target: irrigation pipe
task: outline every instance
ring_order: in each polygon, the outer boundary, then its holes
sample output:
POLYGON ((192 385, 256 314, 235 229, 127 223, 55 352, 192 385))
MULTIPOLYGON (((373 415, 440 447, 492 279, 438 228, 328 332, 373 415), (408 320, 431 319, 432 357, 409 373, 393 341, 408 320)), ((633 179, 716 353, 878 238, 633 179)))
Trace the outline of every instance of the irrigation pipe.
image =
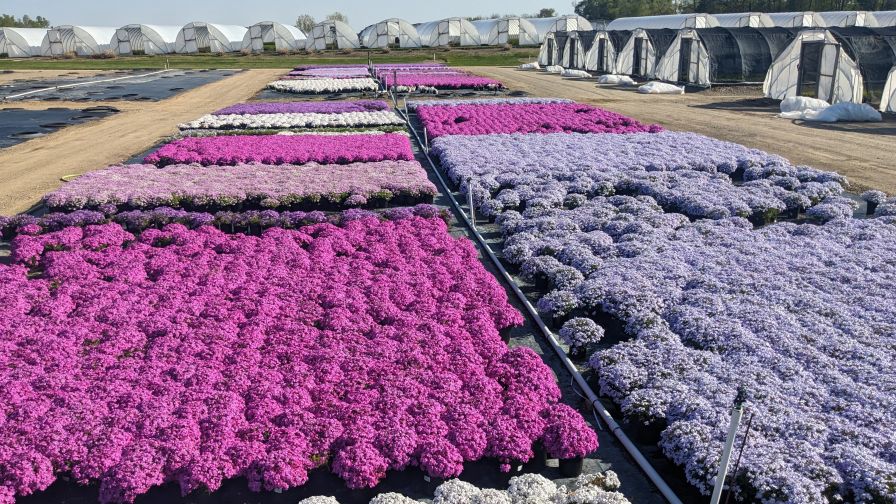
MULTIPOLYGON (((633 443, 605 407, 563 349, 553 334, 543 321, 537 311, 499 260, 485 239, 478 231, 458 202, 430 155, 428 148, 424 153, 430 167, 436 175, 441 186, 465 225, 476 239, 504 280, 508 284, 560 359, 564 366, 586 396, 592 410, 597 412, 607 427, 615 436, 667 501, 671 504, 684 504, 633 443)), ((406 115, 404 118, 419 145, 423 145, 420 136, 410 121, 410 115, 406 115)), ((396 110, 401 114, 401 110, 396 106, 396 110)))
POLYGON ((64 89, 87 85, 118 81, 128 79, 151 76, 157 74, 171 71, 171 69, 165 69, 144 74, 136 75, 132 75, 107 79, 61 85, 33 90, 13 95, 6 96, 2 98, 2 101, 6 101, 12 99, 19 98, 30 95, 55 90, 64 89))

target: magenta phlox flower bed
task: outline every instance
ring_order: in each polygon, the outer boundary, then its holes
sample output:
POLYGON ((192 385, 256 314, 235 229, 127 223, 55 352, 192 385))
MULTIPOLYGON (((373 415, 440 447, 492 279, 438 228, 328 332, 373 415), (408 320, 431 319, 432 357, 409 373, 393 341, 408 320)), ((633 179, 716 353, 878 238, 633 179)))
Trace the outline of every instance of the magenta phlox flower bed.
POLYGON ((315 101, 301 102, 252 102, 233 105, 216 111, 213 115, 275 114, 298 113, 318 113, 335 114, 353 112, 380 111, 389 110, 389 105, 383 100, 356 100, 354 101, 324 102, 315 101))
POLYGON ((325 77, 329 78, 350 77, 365 77, 369 76, 369 70, 365 67, 323 67, 317 68, 290 71, 287 76, 314 77, 325 77))
POLYGON ((387 72, 378 73, 379 78, 388 86, 398 86, 410 88, 427 87, 442 89, 495 89, 504 87, 502 83, 494 79, 464 74, 453 75, 438 73, 401 73, 394 75, 387 72))
POLYGON ((195 209, 210 209, 239 207, 327 209, 396 203, 402 204, 431 203, 436 190, 418 161, 381 161, 369 163, 354 163, 343 165, 324 165, 313 163, 296 166, 247 165, 198 167, 191 165, 171 165, 161 168, 147 164, 112 166, 105 169, 86 173, 45 196, 43 200, 49 208, 67 210, 92 209, 107 205, 134 209, 167 206, 195 209))
POLYGON ((346 164, 356 162, 372 162, 388 160, 414 160, 409 138, 405 135, 391 133, 375 135, 252 135, 181 138, 165 145, 145 158, 144 162, 161 166, 173 164, 232 165, 247 163, 278 164, 303 164, 313 162, 324 164, 346 164))
POLYGON ((447 135, 476 135, 502 133, 631 133, 664 131, 659 125, 646 125, 626 116, 589 105, 570 103, 549 103, 547 104, 480 104, 418 107, 416 113, 432 137, 447 135))
POLYGON ((64 475, 79 483, 99 482, 102 502, 128 502, 157 485, 175 481, 184 493, 217 490, 226 479, 245 476, 252 490, 278 490, 305 484, 312 469, 327 467, 353 488, 374 486, 389 471, 416 465, 433 477, 457 476, 464 461, 492 457, 505 462, 530 459, 534 442, 542 440, 549 452, 581 457, 597 447, 596 437, 579 414, 558 402, 561 394, 551 369, 529 348, 508 349, 498 330, 522 323, 522 316, 508 304, 504 290, 482 266, 470 241, 452 238, 443 220, 412 217, 396 221, 357 219, 338 227, 324 223, 295 230, 269 229, 260 236, 224 233, 209 226, 190 231, 180 224, 149 230, 136 237, 116 224, 71 228, 38 236, 19 235, 12 244, 13 265, 0 265, 0 398, 3 404, 0 503, 44 489, 64 475))

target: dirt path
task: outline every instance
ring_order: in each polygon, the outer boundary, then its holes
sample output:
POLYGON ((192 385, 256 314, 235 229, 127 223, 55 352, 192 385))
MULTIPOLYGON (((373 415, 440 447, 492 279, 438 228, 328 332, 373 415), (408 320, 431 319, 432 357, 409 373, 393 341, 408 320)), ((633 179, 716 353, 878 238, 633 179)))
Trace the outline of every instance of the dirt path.
POLYGON ((883 123, 812 125, 803 125, 775 117, 777 109, 754 97, 693 94, 681 95, 642 95, 631 90, 598 86, 594 80, 563 79, 557 75, 500 67, 469 67, 468 71, 501 80, 511 89, 524 91, 536 96, 555 96, 593 104, 633 117, 641 121, 660 124, 672 130, 692 131, 781 155, 796 163, 839 172, 848 177, 855 192, 872 187, 896 194, 896 120, 890 115, 883 123))
MULTIPOLYGON (((0 215, 9 215, 27 210, 37 203, 43 195, 62 184, 60 177, 71 174, 78 174, 123 161, 151 147, 163 137, 176 133, 176 124, 193 119, 227 105, 248 99, 284 71, 275 70, 249 70, 186 92, 164 101, 133 103, 116 102, 115 106, 123 111, 107 118, 61 129, 54 133, 0 151, 0 215)), ((45 107, 57 107, 60 103, 49 103, 45 107)), ((95 105, 81 103, 80 107, 95 105)))

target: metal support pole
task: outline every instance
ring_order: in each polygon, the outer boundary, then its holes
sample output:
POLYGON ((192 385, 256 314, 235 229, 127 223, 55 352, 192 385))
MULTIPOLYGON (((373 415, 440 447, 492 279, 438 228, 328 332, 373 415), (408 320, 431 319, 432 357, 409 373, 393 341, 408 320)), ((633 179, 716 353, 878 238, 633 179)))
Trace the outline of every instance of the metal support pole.
POLYGON ((476 230, 476 219, 474 203, 474 182, 472 178, 467 178, 467 197, 469 209, 470 217, 470 222, 472 227, 475 232, 476 230))
POLYGON ((719 504, 724 487, 733 447, 743 413, 743 408, 745 400, 745 394, 743 390, 739 390, 734 402, 731 414, 731 418, 727 438, 720 461, 718 473, 716 478, 714 490, 709 504, 719 504))
POLYGON ((424 139, 424 151, 429 154, 429 147, 428 132, 426 127, 424 125, 423 129, 424 139))

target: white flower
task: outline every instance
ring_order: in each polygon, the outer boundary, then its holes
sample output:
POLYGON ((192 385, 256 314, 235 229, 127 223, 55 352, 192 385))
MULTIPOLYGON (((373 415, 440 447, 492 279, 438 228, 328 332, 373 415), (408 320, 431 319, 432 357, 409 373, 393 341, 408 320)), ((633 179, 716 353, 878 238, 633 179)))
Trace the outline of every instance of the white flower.
POLYGON ((410 498, 393 492, 378 495, 371 500, 369 504, 419 504, 419 501, 410 498))
POLYGON ((452 479, 442 484, 436 488, 434 495, 433 504, 470 504, 477 497, 481 494, 480 489, 469 483, 456 479, 452 479))
POLYGON ((622 494, 617 492, 607 492, 595 486, 586 486, 568 494, 562 504, 631 504, 629 500, 622 494))
POLYGON ((478 497, 475 496, 471 504, 512 504, 511 498, 507 492, 503 490, 489 489, 483 489, 478 497))
POLYGON ((350 112, 332 114, 322 113, 293 113, 206 115, 196 120, 178 126, 181 130, 188 129, 278 129, 301 128, 378 126, 383 125, 401 125, 405 123, 394 111, 376 111, 350 112))
POLYGON ((581 474, 575 481, 574 486, 577 490, 587 486, 595 486, 604 490, 611 491, 617 490, 621 485, 618 475, 613 471, 606 471, 602 473, 588 474, 581 474))
POLYGON ((298 502, 297 504, 340 504, 334 497, 326 496, 314 496, 312 497, 306 498, 298 502))
POLYGON ((379 88, 378 82, 371 78, 351 78, 345 79, 323 78, 315 79, 293 80, 282 80, 274 81, 268 84, 268 88, 276 91, 294 93, 329 93, 351 91, 377 91, 379 88))
POLYGON ((533 503, 552 503, 557 496, 558 492, 557 486, 554 483, 543 476, 536 474, 527 474, 511 478, 508 492, 512 500, 513 504, 533 503))

